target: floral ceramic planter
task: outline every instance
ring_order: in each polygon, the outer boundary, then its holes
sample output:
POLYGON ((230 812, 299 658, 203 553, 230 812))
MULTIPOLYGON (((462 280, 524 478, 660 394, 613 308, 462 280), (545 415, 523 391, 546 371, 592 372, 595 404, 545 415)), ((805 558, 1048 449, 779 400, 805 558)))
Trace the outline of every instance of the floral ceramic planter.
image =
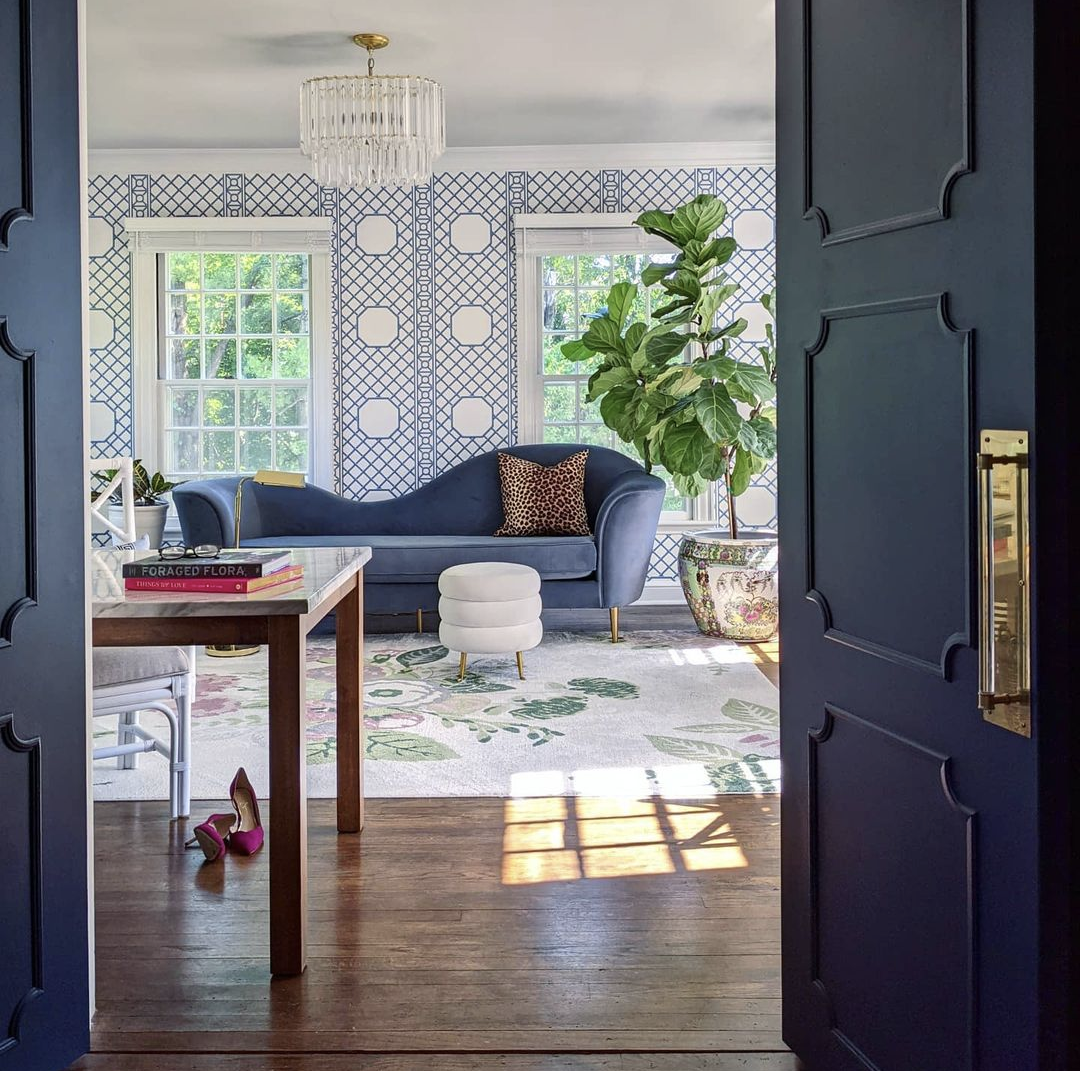
POLYGON ((778 623, 777 542, 775 537, 754 535, 733 540, 724 532, 714 530, 687 534, 681 542, 678 557, 680 579, 685 596, 700 630, 706 634, 746 642, 764 641, 774 637, 778 623))

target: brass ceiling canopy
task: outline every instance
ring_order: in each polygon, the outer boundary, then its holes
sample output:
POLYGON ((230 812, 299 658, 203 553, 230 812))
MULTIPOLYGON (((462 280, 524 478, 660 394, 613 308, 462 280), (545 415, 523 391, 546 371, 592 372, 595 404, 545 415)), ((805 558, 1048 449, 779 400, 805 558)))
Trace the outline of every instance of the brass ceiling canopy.
POLYGON ((359 33, 352 36, 352 39, 355 44, 369 51, 384 48, 389 44, 390 40, 388 36, 376 33, 359 33))

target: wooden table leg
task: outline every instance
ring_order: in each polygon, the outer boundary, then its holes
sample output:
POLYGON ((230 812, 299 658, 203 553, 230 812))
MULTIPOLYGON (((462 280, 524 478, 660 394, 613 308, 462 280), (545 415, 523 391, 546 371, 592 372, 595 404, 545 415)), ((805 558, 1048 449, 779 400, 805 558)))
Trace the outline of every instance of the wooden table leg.
POLYGON ((337 704, 337 827, 339 832, 360 832, 364 821, 363 774, 364 746, 362 696, 363 674, 363 576, 358 574, 354 587, 336 606, 337 704))
POLYGON ((307 918, 306 724, 306 639, 299 616, 272 616, 268 618, 270 804, 269 840, 270 862, 270 965, 272 974, 297 975, 305 970, 307 918))

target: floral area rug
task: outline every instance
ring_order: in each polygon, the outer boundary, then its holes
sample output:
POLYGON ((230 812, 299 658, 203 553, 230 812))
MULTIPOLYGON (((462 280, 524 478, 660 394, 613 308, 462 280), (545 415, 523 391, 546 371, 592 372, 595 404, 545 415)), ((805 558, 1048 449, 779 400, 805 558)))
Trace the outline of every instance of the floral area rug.
MULTIPOLYGON (((457 682, 458 659, 432 637, 416 635, 370 636, 365 641, 364 715, 366 730, 365 795, 373 797, 568 795, 661 795, 679 797, 720 793, 774 792, 779 789, 778 692, 737 644, 686 632, 630 632, 617 646, 598 634, 548 632, 539 648, 525 654, 526 681, 518 681, 513 655, 472 658, 465 680, 457 682)), ((243 659, 213 659, 200 652, 193 724, 192 799, 222 799, 235 769, 243 764, 260 794, 268 792, 266 650, 243 659)), ((311 640, 308 652, 308 789, 313 798, 335 795, 335 652, 332 638, 311 640)), ((167 799, 166 761, 147 754, 134 772, 117 770, 113 759, 94 763, 95 799, 167 799)), ((115 732, 115 719, 97 719, 94 737, 108 738, 115 732)), ((148 727, 159 716, 143 714, 148 727)))

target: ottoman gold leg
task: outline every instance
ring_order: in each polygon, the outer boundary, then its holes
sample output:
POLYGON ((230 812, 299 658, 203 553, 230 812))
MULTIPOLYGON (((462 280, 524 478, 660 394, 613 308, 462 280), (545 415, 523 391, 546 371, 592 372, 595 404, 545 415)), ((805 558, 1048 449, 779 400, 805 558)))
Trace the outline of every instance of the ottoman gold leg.
POLYGON ((423 633, 423 610, 419 608, 416 611, 416 631, 419 635, 423 633))
POLYGON ((460 655, 459 666, 459 672, 458 681, 464 680, 466 672, 467 662, 467 654, 463 651, 460 655))
POLYGON ((516 653, 516 657, 519 679, 525 680, 523 658, 523 653, 519 651, 516 653))
POLYGON ((614 607, 609 610, 610 621, 611 637, 611 643, 619 643, 621 639, 619 635, 619 607, 614 607))

